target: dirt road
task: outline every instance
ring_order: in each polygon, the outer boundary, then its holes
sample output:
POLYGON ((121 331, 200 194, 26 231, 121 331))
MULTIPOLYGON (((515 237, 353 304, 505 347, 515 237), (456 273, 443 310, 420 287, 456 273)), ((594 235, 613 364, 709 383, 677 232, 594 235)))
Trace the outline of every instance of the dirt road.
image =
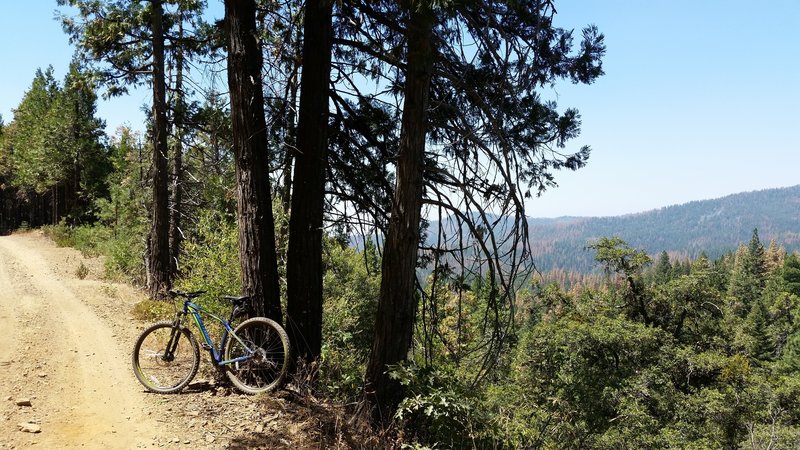
POLYGON ((119 294, 125 287, 97 281, 95 275, 101 270, 74 250, 57 248, 36 232, 0 237, 0 402, 0 447, 25 447, 31 444, 41 448, 131 448, 151 446, 157 423, 148 407, 151 401, 137 384, 130 369, 129 349, 118 346, 114 321, 104 320, 101 315, 127 314, 131 308, 119 294), (25 423, 34 424, 41 432, 34 433, 18 430, 25 423), (87 268, 90 276, 82 280, 78 276, 80 265, 87 268))
MULTIPOLYGON (((146 325, 131 318, 132 306, 144 298, 133 286, 104 281, 102 262, 99 258, 86 258, 74 249, 57 247, 37 231, 0 237, 0 448, 85 449, 182 448, 186 449, 317 448, 347 448, 352 446, 343 440, 341 411, 319 404, 307 408, 285 399, 286 391, 254 397, 233 392, 226 383, 217 385, 215 373, 204 355, 196 381, 178 395, 147 394, 134 377, 130 362, 130 351, 136 337, 146 325)), ((375 445, 355 445, 368 448, 375 445)))

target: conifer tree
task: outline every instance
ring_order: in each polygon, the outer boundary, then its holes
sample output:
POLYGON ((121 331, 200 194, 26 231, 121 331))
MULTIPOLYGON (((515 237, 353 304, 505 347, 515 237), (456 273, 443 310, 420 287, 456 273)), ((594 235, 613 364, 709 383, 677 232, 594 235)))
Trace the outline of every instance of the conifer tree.
POLYGON ((102 121, 96 118, 96 96, 93 85, 74 60, 62 86, 55 81, 51 67, 44 72, 38 69, 31 87, 16 110, 13 125, 4 144, 5 158, 11 185, 20 189, 20 198, 33 197, 45 198, 49 205, 47 211, 29 222, 33 225, 41 224, 46 216, 53 223, 57 223, 64 217, 71 224, 93 219, 90 209, 92 201, 106 193, 105 176, 110 168, 103 142, 104 137, 102 121))
POLYGON ((787 291, 799 297, 800 297, 800 255, 797 253, 793 253, 785 258, 784 263, 783 279, 785 280, 787 291))
POLYGON ((165 34, 163 0, 123 2, 117 1, 58 0, 58 5, 67 5, 77 8, 79 12, 77 17, 61 17, 64 29, 87 61, 92 62, 103 78, 109 95, 119 95, 126 92, 127 86, 148 82, 152 85, 152 124, 151 128, 152 148, 152 184, 151 225, 148 239, 147 264, 147 286, 151 298, 163 297, 171 286, 169 237, 167 115, 165 67, 165 34))
POLYGON ((774 343, 770 335, 768 327, 771 321, 767 307, 762 299, 757 299, 753 305, 747 317, 747 327, 749 332, 753 339, 753 343, 750 349, 750 357, 760 361, 770 361, 774 356, 774 343))
POLYGON ((751 239, 748 246, 747 259, 748 269, 756 279, 760 288, 763 288, 766 280, 766 275, 768 270, 767 261, 767 257, 765 249, 759 238, 758 230, 754 229, 751 239))
POLYGON ((691 270, 693 273, 697 271, 705 271, 711 269, 711 265, 708 257, 705 252, 701 252, 697 259, 692 263, 691 270))
POLYGON ((405 360, 412 343, 413 326, 416 309, 416 283, 417 252, 420 236, 419 225, 422 204, 424 155, 428 124, 429 93, 435 55, 433 32, 435 16, 428 1, 416 2, 412 0, 403 4, 406 21, 407 58, 405 78, 404 103, 397 163, 397 178, 393 203, 382 262, 381 288, 372 349, 366 375, 367 391, 374 403, 374 418, 387 424, 402 397, 399 382, 390 378, 387 372, 388 366, 405 360))
POLYGON ((653 269, 654 273, 654 281, 658 284, 664 284, 672 278, 672 274, 673 268, 668 255, 666 251, 662 251, 653 269))
MULTIPOLYGON (((480 257, 471 261, 486 268, 490 288, 484 313, 487 324, 484 339, 477 341, 479 370, 475 383, 495 364, 513 320, 513 283, 530 262, 523 199, 555 185, 553 170, 580 168, 588 161, 589 147, 568 154, 562 150, 566 142, 579 133, 579 115, 573 108, 559 114, 554 103, 543 101, 536 90, 562 79, 589 84, 602 74, 600 59, 604 51, 603 36, 593 27, 584 28, 580 49, 572 53, 572 32, 553 26, 555 9, 551 2, 521 2, 485 1, 466 3, 411 1, 406 2, 354 2, 358 19, 341 24, 341 45, 366 58, 364 76, 387 80, 403 109, 394 118, 401 124, 397 150, 385 152, 393 160, 397 177, 389 188, 391 212, 386 223, 382 284, 374 340, 366 377, 368 393, 374 391, 382 419, 388 419, 400 395, 398 382, 388 379, 387 366, 407 359, 418 304, 416 272, 421 233, 421 205, 431 205, 442 213, 457 216, 456 229, 468 230, 471 246, 480 257), (494 205, 499 216, 509 219, 504 236, 485 232, 498 228, 486 212, 494 205), (366 32, 371 38, 363 41, 366 32)), ((446 251, 442 253, 467 260, 465 253, 446 251)), ((387 211, 377 211, 373 216, 386 221, 387 211)), ((373 207, 377 202, 364 199, 363 204, 373 207)))
MULTIPOLYGON (((171 286, 176 266, 170 245, 169 177, 168 114, 167 90, 168 84, 166 70, 171 50, 192 48, 197 50, 198 40, 183 40, 181 32, 173 33, 172 27, 182 23, 183 15, 176 17, 164 8, 174 5, 163 0, 136 0, 132 1, 114 0, 58 0, 58 5, 75 7, 78 12, 75 17, 61 16, 64 29, 84 60, 89 63, 103 81, 108 96, 126 94, 128 86, 148 84, 152 89, 152 102, 150 134, 152 145, 152 199, 150 211, 150 229, 147 241, 147 289, 152 298, 163 297, 171 286)), ((190 0, 176 3, 176 7, 182 12, 189 11, 196 13, 204 8, 202 2, 190 0)))
POLYGON ((295 163, 292 189, 287 258, 287 324, 294 351, 304 360, 309 363, 321 357, 322 339, 322 299, 323 279, 322 248, 327 156, 328 152, 328 119, 332 42, 332 0, 307 0, 305 4, 305 22, 303 27, 302 74, 297 130, 297 149, 291 149, 295 163))
POLYGON ((282 316, 270 181, 268 177, 268 145, 261 72, 263 58, 256 31, 256 4, 254 0, 225 0, 225 33, 228 56, 227 73, 231 99, 232 133, 236 162, 237 194, 237 207, 239 223, 239 254, 242 270, 242 287, 245 294, 251 297, 256 314, 266 316, 282 324, 282 316))
POLYGON ((97 95, 89 75, 83 72, 78 61, 73 61, 64 80, 63 86, 48 116, 48 121, 51 125, 51 141, 57 143, 58 154, 54 161, 58 161, 59 184, 63 188, 64 208, 69 224, 73 225, 94 219, 92 212, 94 200, 107 196, 106 177, 111 169, 108 152, 104 144, 105 134, 103 130, 104 122, 95 116, 97 95))
POLYGON ((25 94, 14 114, 13 127, 9 127, 5 151, 11 174, 11 184, 17 187, 43 193, 55 184, 58 171, 55 166, 57 158, 55 146, 51 138, 45 118, 49 115, 60 89, 53 75, 52 66, 44 71, 37 69, 31 87, 25 94))
POLYGON ((764 249, 760 242, 757 230, 754 230, 751 240, 747 246, 740 246, 736 253, 734 265, 730 278, 728 292, 735 304, 734 311, 741 317, 746 317, 751 308, 760 297, 766 282, 766 259, 764 249))
POLYGON ((782 361, 788 370, 795 373, 800 373, 800 333, 795 333, 789 337, 789 338, 782 355, 782 361))
POLYGON ((779 246, 773 238, 770 243, 765 255, 766 264, 766 268, 767 272, 772 272, 783 265, 784 259, 786 255, 786 250, 782 247, 779 246))

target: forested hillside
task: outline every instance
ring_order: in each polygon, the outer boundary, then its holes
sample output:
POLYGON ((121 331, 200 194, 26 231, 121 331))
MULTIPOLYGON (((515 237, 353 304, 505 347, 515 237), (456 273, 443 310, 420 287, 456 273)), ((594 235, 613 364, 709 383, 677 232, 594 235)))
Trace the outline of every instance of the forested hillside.
POLYGON ((651 255, 659 255, 663 250, 675 258, 695 258, 702 252, 713 258, 734 250, 749 239, 753 229, 758 229, 760 236, 767 242, 774 240, 791 252, 800 249, 800 185, 791 187, 735 194, 718 199, 697 201, 640 213, 615 217, 529 219, 531 248, 538 268, 545 271, 556 269, 585 273, 597 269, 592 255, 584 249, 595 239, 605 236, 618 236, 637 248, 643 248, 651 255))

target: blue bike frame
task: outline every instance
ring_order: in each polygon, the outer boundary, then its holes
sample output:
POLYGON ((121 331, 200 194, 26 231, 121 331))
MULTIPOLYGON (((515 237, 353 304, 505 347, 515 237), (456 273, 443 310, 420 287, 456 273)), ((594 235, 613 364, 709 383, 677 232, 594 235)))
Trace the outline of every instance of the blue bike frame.
POLYGON ((218 366, 222 366, 251 359, 254 352, 233 331, 233 329, 228 321, 210 312, 204 310, 198 305, 188 300, 184 300, 184 312, 191 315, 196 325, 201 332, 212 358, 213 363, 218 366), (219 350, 215 346, 205 326, 200 313, 201 311, 209 315, 221 323, 224 328, 219 350), (245 348, 248 354, 240 357, 229 360, 222 360, 223 355, 220 353, 225 346, 230 335, 245 348))

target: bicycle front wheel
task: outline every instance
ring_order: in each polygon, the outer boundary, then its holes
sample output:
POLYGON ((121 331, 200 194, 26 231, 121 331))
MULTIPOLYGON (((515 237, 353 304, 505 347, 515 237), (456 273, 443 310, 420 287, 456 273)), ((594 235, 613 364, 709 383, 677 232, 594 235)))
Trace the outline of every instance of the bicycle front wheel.
POLYGON ((275 321, 261 317, 255 317, 242 322, 235 330, 224 352, 226 361, 248 356, 246 360, 228 364, 226 368, 226 372, 231 382, 241 391, 248 394, 256 394, 273 390, 281 384, 286 375, 290 354, 290 346, 288 336, 284 329, 275 321))
POLYGON ((190 331, 183 327, 175 327, 171 322, 159 322, 145 329, 135 343, 132 355, 132 360, 134 372, 137 378, 147 390, 158 393, 173 393, 179 391, 189 384, 198 371, 200 357, 198 343, 190 331))

